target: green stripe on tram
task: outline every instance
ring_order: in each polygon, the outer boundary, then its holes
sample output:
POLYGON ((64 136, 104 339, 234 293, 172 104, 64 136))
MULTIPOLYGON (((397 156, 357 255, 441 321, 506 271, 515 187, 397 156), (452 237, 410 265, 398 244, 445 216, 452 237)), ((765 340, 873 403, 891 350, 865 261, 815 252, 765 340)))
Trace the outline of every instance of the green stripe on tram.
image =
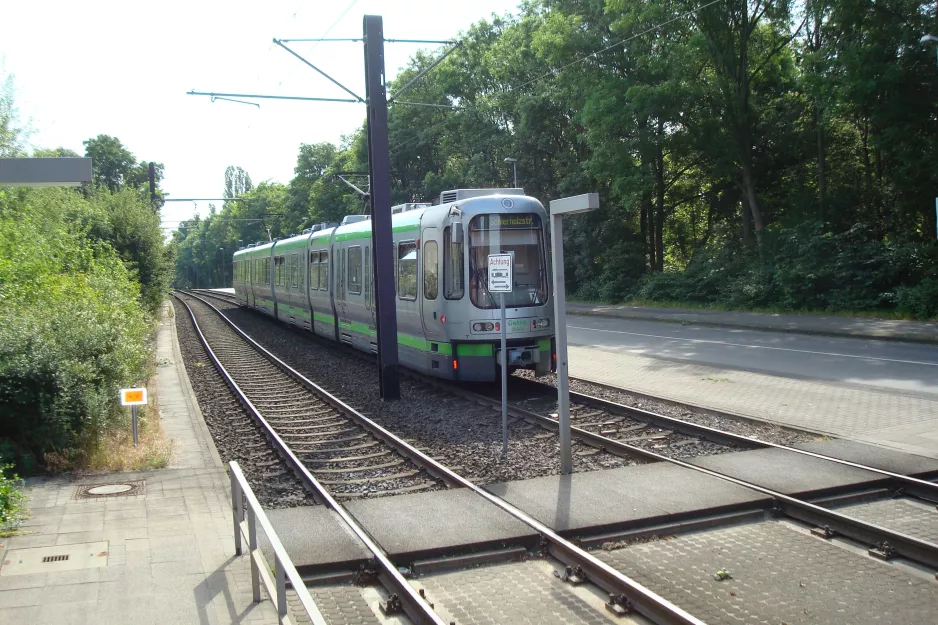
POLYGON ((457 344, 457 356, 494 356, 494 346, 491 344, 483 343, 481 344, 457 344))

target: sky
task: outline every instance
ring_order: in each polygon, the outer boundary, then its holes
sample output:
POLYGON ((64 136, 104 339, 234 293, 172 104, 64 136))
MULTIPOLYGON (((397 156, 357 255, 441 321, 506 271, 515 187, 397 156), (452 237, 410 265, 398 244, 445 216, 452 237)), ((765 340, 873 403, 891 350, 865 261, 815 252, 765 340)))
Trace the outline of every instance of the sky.
MULTIPOLYGON (((6 27, 0 40, 0 76, 14 75, 15 101, 21 120, 32 129, 31 146, 45 148, 65 147, 84 154, 83 140, 102 134, 117 136, 138 160, 162 162, 166 168, 162 188, 172 198, 214 198, 222 196, 225 167, 236 164, 247 171, 255 184, 267 180, 286 183, 292 178, 300 143, 339 142, 342 135, 354 132, 364 120, 364 105, 258 100, 261 108, 188 95, 187 91, 222 92, 347 98, 345 93, 276 45, 271 38, 362 37, 362 15, 383 15, 385 38, 450 40, 479 20, 514 11, 519 0, 337 0, 333 2, 306 0, 166 0, 154 3, 103 0, 30 2, 5 0, 2 11, 6 27)), ((355 92, 364 97, 363 52, 361 43, 298 43, 288 45, 355 92)), ((209 203, 168 202, 162 210, 164 227, 171 228, 196 213, 206 216, 209 203)), ((387 74, 389 81, 420 46, 398 43, 385 44, 387 74)))

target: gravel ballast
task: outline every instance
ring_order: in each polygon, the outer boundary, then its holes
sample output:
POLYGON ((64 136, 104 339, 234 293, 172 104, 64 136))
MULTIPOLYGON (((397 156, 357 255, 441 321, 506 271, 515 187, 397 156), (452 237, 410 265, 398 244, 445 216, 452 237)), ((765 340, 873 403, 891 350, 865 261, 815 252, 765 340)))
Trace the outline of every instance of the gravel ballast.
MULTIPOLYGON (((377 373, 373 360, 298 330, 291 330, 261 314, 212 298, 211 304, 221 310, 237 325, 259 343, 314 382, 445 465, 477 483, 482 484, 560 474, 558 437, 541 428, 518 421, 509 424, 509 451, 507 460, 502 459, 501 417, 498 411, 480 406, 427 387, 419 382, 405 377, 401 378, 401 401, 385 402, 379 398, 377 373)), ((639 464, 640 461, 622 458, 579 443, 574 443, 574 471, 588 471, 639 464)))
MULTIPOLYGON (((820 440, 820 436, 807 432, 782 427, 775 424, 726 415, 705 409, 653 398, 623 390, 572 378, 569 382, 571 392, 576 392, 697 424, 772 443, 789 446, 796 443, 820 440)), ((535 378, 526 371, 515 374, 556 388, 556 374, 535 378)))
POLYGON ((314 505, 314 501, 284 462, 269 444, 252 418, 242 407, 216 370, 195 331, 188 310, 176 300, 174 306, 178 340, 187 373, 208 427, 223 462, 237 461, 260 503, 266 508, 280 508, 304 505, 314 505))

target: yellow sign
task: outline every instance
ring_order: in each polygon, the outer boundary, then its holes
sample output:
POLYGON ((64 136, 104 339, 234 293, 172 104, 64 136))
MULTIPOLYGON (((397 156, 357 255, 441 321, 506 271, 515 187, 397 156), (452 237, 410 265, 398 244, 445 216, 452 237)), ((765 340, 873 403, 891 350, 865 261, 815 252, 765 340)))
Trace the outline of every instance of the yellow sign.
POLYGON ((147 388, 131 388, 129 389, 121 389, 120 391, 121 405, 126 406, 147 405, 147 388))

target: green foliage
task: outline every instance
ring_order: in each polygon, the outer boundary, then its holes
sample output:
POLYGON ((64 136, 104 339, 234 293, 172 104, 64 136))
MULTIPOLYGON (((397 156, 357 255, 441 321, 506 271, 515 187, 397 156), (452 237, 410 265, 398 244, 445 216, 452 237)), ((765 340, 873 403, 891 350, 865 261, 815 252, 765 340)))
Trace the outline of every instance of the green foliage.
POLYGON ((20 124, 18 111, 14 99, 14 78, 11 74, 4 77, 0 73, 0 157, 18 157, 23 156, 26 140, 28 136, 28 129, 20 124))
POLYGON ((172 266, 164 255, 164 246, 159 214, 153 211, 142 192, 125 188, 113 193, 97 191, 92 198, 92 204, 98 208, 89 225, 88 233, 90 237, 107 243, 115 249, 140 285, 142 302, 148 312, 155 313, 168 292, 172 266))
MULTIPOLYGON (((135 272, 127 267, 113 246, 100 237, 100 220, 135 211, 128 206, 133 196, 100 194, 86 200, 79 192, 59 189, 0 191, 0 291, 0 440, 7 456, 14 455, 19 467, 27 467, 48 452, 77 448, 91 440, 116 419, 119 411, 116 400, 118 389, 141 379, 148 354, 144 344, 148 329, 135 272)), ((137 198, 138 210, 150 210, 147 204, 137 198)))
POLYGON ((761 257, 750 249, 732 252, 724 248, 701 251, 683 272, 669 271, 648 275, 631 295, 639 300, 669 302, 682 301, 739 308, 770 308, 796 310, 898 311, 918 318, 930 318, 938 314, 938 281, 934 274, 938 252, 937 246, 910 243, 902 244, 873 240, 867 227, 860 224, 841 234, 827 233, 819 222, 807 222, 792 228, 777 228, 770 231, 761 257))
MULTIPOLYGON (((434 200, 442 190, 463 187, 504 187, 512 183, 506 156, 517 159, 519 185, 543 201, 590 191, 600 192, 601 212, 569 221, 564 238, 570 291, 582 298, 614 301, 629 297, 738 306, 889 311, 922 317, 934 316, 936 264, 934 195, 938 185, 938 99, 938 74, 933 53, 917 43, 935 25, 936 6, 912 0, 815 0, 807 1, 726 0, 703 7, 693 0, 528 0, 512 15, 476 22, 461 38, 462 45, 406 93, 406 100, 442 106, 392 105, 388 115, 393 202, 434 200)), ((222 285, 217 250, 252 241, 291 234, 311 224, 361 210, 359 197, 329 174, 336 171, 363 171, 368 167, 364 128, 337 145, 301 145, 294 177, 283 200, 273 187, 257 195, 255 207, 227 204, 218 216, 261 216, 260 209, 286 215, 257 222, 226 222, 208 217, 177 236, 177 283, 199 276, 201 286, 222 285)), ((418 51, 389 88, 392 93, 433 63, 440 51, 418 51)))
MULTIPOLYGON (((149 190, 149 164, 145 162, 137 162, 135 157, 121 142, 118 138, 102 134, 83 142, 86 157, 92 158, 92 180, 95 187, 102 187, 114 192, 125 188, 149 190)), ((157 188, 163 176, 164 166, 155 162, 154 180, 156 196, 162 198, 162 192, 157 188)))
POLYGON ((23 484, 18 475, 12 472, 13 466, 9 464, 0 464, 0 536, 16 529, 19 522, 24 518, 27 511, 25 504, 26 497, 22 490, 23 484))

